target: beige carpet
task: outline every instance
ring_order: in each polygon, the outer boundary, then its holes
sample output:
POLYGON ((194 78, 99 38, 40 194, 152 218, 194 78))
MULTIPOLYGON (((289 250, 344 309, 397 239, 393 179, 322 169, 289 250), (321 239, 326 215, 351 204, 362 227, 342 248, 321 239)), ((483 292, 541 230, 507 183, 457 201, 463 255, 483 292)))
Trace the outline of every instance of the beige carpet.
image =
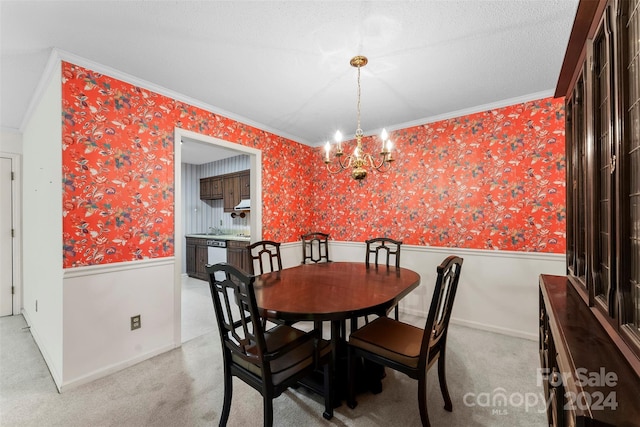
MULTIPOLYGON (((223 394, 219 339, 215 330, 186 343, 181 347, 104 378, 59 394, 56 389, 45 364, 21 316, 0 318, 0 423, 1 427, 22 426, 210 426, 218 424, 223 394)), ((534 342, 452 325, 450 330, 447 365, 449 385, 454 407, 452 414, 444 410, 435 368, 430 371, 429 407, 432 426, 545 426, 544 403, 536 379, 538 363, 537 346, 534 342), (500 392, 508 397, 507 406, 498 406, 500 392), (526 408, 523 398, 532 403, 537 395, 537 406, 526 408)), ((322 418, 323 402, 302 389, 288 391, 274 401, 275 426, 420 426, 417 402, 417 382, 387 369, 381 395, 363 394, 358 397, 359 406, 352 411, 344 404, 336 409, 334 418, 329 422, 322 418)), ((260 394, 234 378, 234 394, 229 426, 254 426, 262 424, 262 403, 260 394)), ((413 318, 414 323, 422 323, 423 319, 413 318)))

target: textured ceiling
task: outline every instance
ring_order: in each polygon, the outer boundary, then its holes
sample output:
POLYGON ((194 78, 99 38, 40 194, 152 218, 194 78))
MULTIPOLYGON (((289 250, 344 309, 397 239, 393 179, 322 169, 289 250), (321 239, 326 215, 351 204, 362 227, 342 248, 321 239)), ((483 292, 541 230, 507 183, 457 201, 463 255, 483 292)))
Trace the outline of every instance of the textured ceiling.
POLYGON ((377 1, 118 1, 1 1, 0 6, 0 40, 1 126, 6 129, 19 129, 53 47, 140 78, 211 106, 215 110, 309 145, 319 145, 339 129, 349 137, 356 129, 356 69, 348 65, 352 55, 365 54, 370 62, 362 71, 362 127, 367 135, 385 127, 393 129, 511 100, 551 95, 556 84, 577 5, 577 0, 377 1))

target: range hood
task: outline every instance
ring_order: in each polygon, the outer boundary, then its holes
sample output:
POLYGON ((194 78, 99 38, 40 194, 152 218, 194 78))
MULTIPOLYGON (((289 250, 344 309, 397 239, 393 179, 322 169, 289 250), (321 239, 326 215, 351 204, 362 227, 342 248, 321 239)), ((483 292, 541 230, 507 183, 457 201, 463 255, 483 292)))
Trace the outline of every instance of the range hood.
POLYGON ((250 210, 250 199, 242 199, 239 204, 234 207, 234 210, 239 211, 246 211, 250 210))

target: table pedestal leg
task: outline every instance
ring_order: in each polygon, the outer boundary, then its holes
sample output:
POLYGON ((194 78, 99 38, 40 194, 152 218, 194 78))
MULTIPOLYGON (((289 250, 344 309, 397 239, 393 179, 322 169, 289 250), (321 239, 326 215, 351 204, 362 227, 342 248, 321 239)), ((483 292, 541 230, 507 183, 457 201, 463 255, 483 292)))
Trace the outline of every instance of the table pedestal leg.
POLYGON ((340 407, 342 399, 346 394, 347 387, 346 378, 347 378, 346 365, 340 356, 344 353, 344 340, 341 336, 341 321, 337 320, 333 320, 331 323, 331 337, 332 355, 334 370, 334 380, 333 384, 335 388, 334 395, 334 407, 340 407))

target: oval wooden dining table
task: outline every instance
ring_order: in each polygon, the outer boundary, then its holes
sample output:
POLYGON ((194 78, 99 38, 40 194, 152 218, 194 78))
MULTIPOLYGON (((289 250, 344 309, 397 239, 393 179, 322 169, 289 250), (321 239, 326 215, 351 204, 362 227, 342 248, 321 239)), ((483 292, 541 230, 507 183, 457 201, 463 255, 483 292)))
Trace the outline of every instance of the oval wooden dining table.
POLYGON ((329 262, 314 264, 305 264, 257 276, 254 287, 257 304, 264 316, 286 321, 331 321, 331 340, 334 364, 336 368, 337 385, 346 377, 339 374, 341 370, 337 359, 345 354, 346 331, 344 327, 346 320, 370 314, 384 314, 420 284, 420 275, 411 269, 371 265, 368 269, 365 263, 351 262, 329 262))
POLYGON ((255 282, 255 293, 258 306, 270 317, 285 320, 304 320, 325 321, 344 320, 352 317, 384 311, 393 306, 421 283, 419 274, 409 269, 383 266, 376 267, 372 265, 367 268, 365 263, 349 262, 327 262, 329 263, 305 264, 258 276, 255 282))

